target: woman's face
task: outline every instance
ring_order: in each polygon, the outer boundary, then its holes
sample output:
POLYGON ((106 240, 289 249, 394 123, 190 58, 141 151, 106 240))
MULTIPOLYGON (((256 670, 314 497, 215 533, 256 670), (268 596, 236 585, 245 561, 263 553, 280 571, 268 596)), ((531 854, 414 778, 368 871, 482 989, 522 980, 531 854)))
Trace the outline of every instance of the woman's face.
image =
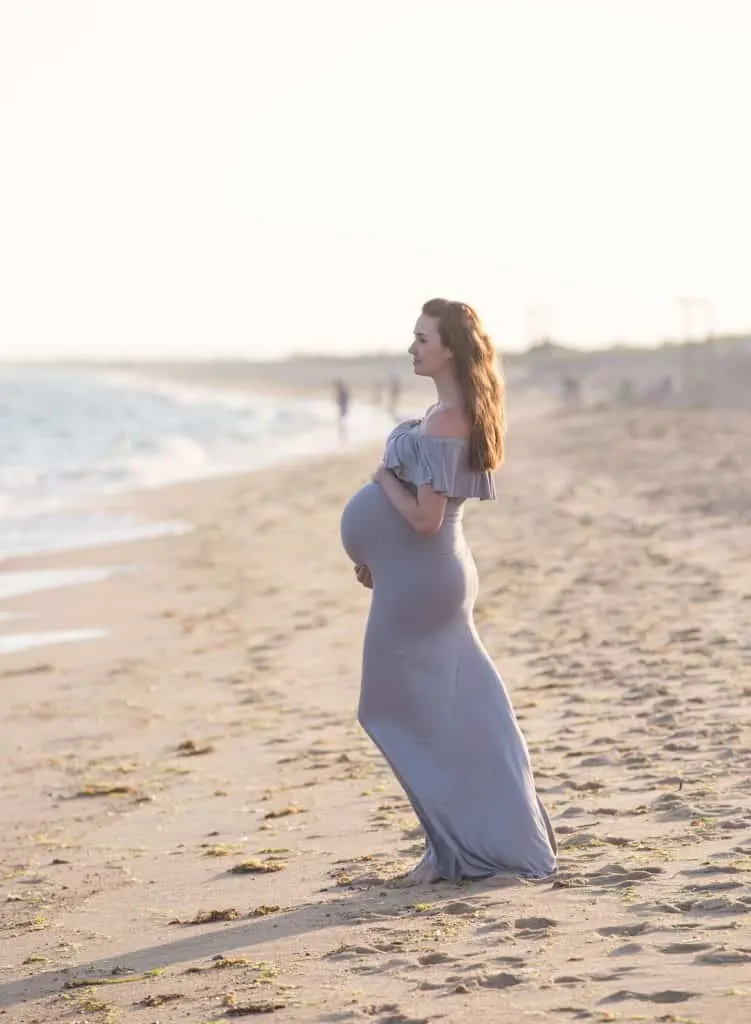
POLYGON ((427 316, 423 314, 417 320, 414 330, 414 339, 408 350, 413 359, 413 367, 415 374, 434 378, 443 374, 449 367, 453 359, 453 353, 442 344, 438 327, 438 318, 427 316))

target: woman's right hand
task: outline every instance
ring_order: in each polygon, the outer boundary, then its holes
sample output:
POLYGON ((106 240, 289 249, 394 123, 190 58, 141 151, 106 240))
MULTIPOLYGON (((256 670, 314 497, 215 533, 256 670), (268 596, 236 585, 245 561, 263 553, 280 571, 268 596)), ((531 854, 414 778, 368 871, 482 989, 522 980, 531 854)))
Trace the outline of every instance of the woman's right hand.
POLYGON ((356 578, 361 585, 368 589, 373 589, 373 582, 371 572, 368 566, 363 564, 356 564, 354 568, 356 578))

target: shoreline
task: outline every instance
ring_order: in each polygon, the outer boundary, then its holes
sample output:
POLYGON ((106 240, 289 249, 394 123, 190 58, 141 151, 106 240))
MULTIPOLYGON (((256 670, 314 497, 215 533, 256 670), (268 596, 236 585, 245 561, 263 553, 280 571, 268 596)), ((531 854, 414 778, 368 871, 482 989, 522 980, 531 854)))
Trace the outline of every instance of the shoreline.
MULTIPOLYGON (((167 523, 183 524, 183 529, 113 541, 24 554, 1 560, 2 572, 10 575, 28 573, 71 575, 71 582, 37 588, 17 594, 0 596, 0 605, 5 619, 0 618, 0 645, 5 636, 14 635, 16 622, 28 625, 33 621, 43 633, 57 622, 67 623, 72 613, 67 606, 74 602, 76 611, 94 606, 86 591, 113 582, 118 577, 141 571, 140 562, 150 563, 162 545, 195 532, 198 524, 189 515, 200 517, 200 508, 214 497, 214 491, 223 494, 235 486, 247 486, 249 480, 261 474, 277 474, 286 470, 291 478, 302 469, 308 470, 317 463, 324 464, 333 458, 352 456, 371 450, 376 461, 379 447, 370 442, 363 442, 350 448, 311 456, 293 456, 270 465, 212 476, 174 482, 158 486, 128 490, 115 495, 103 495, 89 508, 133 515, 145 529, 167 523), (92 579, 74 579, 79 575, 91 574, 92 579)), ((0 676, 5 658, 22 652, 4 652, 0 646, 0 676)))
MULTIPOLYGON (((74 573, 101 568, 103 558, 109 566, 107 552, 123 550, 124 566, 119 558, 113 572, 128 571, 133 568, 127 559, 128 551, 136 545, 155 543, 193 532, 193 522, 173 512, 175 495, 179 506, 181 488, 209 487, 259 473, 288 470, 293 477, 295 472, 329 459, 356 455, 371 450, 375 466, 382 448, 382 440, 362 439, 343 444, 338 441, 329 448, 310 454, 282 454, 257 466, 154 485, 129 488, 118 492, 93 495, 88 502, 59 509, 64 513, 94 514, 129 517, 132 521, 130 536, 29 552, 0 558, 0 569, 7 575, 35 572, 70 571, 74 573)), ((57 587, 39 587, 30 592, 19 611, 15 604, 28 595, 0 595, 0 658, 7 656, 2 647, 3 638, 13 635, 11 626, 17 613, 26 621, 35 615, 36 607, 33 597, 49 589, 56 591, 62 587, 88 585, 72 581, 57 587)), ((520 401, 513 424, 545 415, 551 408, 551 402, 543 396, 531 394, 520 401)), ((403 399, 402 417, 417 416, 420 392, 408 392, 403 399)), ((47 622, 47 608, 49 603, 45 601, 42 622, 47 622)))
MULTIPOLYGON (((751 723, 743 689, 748 578, 740 555, 748 547, 746 418, 711 413, 618 408, 517 418, 495 503, 466 509, 466 531, 481 577, 476 623, 489 653, 502 670, 531 751, 537 784, 559 835, 561 872, 551 885, 466 883, 401 890, 391 880, 420 855, 417 825, 391 773, 355 723, 361 648, 369 597, 355 582, 337 533, 342 504, 373 470, 380 445, 306 463, 304 475, 271 469, 143 494, 145 514, 191 518, 196 529, 185 535, 96 550, 96 564, 138 563, 142 570, 64 591, 27 595, 62 625, 116 623, 106 639, 9 655, 0 660, 0 711, 5 722, 0 847, 4 884, 0 1002, 19 1023, 119 1019, 198 1024, 223 1020, 231 1008, 279 1007, 277 1017, 292 1024, 341 1020, 492 1020, 501 1015, 558 1020, 562 1006, 583 1013, 662 1014, 666 1007, 703 1024, 744 1024, 751 1010, 745 979, 751 902, 751 723)), ((52 556, 68 568, 95 563, 90 550, 52 556)))
MULTIPOLYGON (((10 643, 19 595, 14 592, 14 575, 39 570, 51 575, 50 569, 72 561, 80 573, 81 565, 99 564, 107 550, 191 531, 191 522, 153 513, 153 509, 169 508, 168 490, 173 487, 209 485, 215 481, 225 481, 262 471, 288 468, 292 472, 320 458, 330 458, 375 444, 376 433, 374 425, 363 433, 362 413, 388 418, 385 411, 362 401, 356 404, 355 416, 349 415, 351 437, 343 442, 339 436, 334 413, 328 434, 322 433, 320 425, 313 437, 303 432, 274 439, 261 436, 254 444, 262 443, 267 450, 250 458, 248 464, 218 469, 182 467, 177 478, 158 483, 133 483, 120 488, 94 491, 85 496, 72 497, 69 503, 29 517, 32 524, 42 518, 51 522, 42 529, 49 535, 57 519, 73 521, 74 531, 68 523, 68 537, 51 541, 50 536, 39 538, 37 549, 13 551, 12 546, 0 560, 4 575, 9 578, 7 594, 0 591, 0 658, 4 654, 3 641, 10 643), (146 496, 156 494, 153 501, 146 496)), ((121 371, 126 385, 148 392, 151 388, 184 387, 197 393, 250 394, 265 399, 281 397, 284 392, 267 381, 241 380, 234 390, 227 392, 233 382, 209 379, 182 380, 178 377, 147 372, 148 368, 140 365, 121 371)), ((290 391, 283 396, 318 403, 323 399, 321 390, 311 386, 290 391)), ((114 372, 111 368, 84 367, 80 372, 87 374, 114 372)), ((27 600, 20 613, 23 619, 34 613, 27 600)), ((74 575, 60 584, 66 587, 75 585, 74 575)), ((32 588, 35 594, 49 588, 40 585, 32 588)), ((22 528, 23 521, 21 517, 10 521, 22 528)), ((249 438, 247 449, 250 456, 254 442, 249 438)), ((408 394, 405 402, 413 401, 415 396, 408 394)), ((26 543, 34 544, 33 534, 26 543)))
MULTIPOLYGON (((219 472, 205 472, 164 483, 135 485, 112 491, 97 492, 50 512, 49 516, 102 517, 98 530, 114 530, 111 537, 100 534, 100 538, 45 547, 0 558, 0 569, 9 576, 26 572, 70 569, 72 575, 87 568, 95 570, 110 549, 124 548, 125 567, 117 563, 115 573, 133 568, 128 561, 128 549, 135 545, 192 531, 193 523, 170 515, 169 489, 207 485, 269 470, 289 468, 291 472, 319 459, 333 458, 383 444, 374 436, 359 435, 342 443, 332 415, 331 437, 317 440, 315 450, 306 450, 302 435, 293 436, 291 450, 285 438, 269 456, 257 460, 255 464, 219 472), (112 529, 118 518, 130 519, 130 526, 112 529)), ((131 384, 148 391, 150 387, 185 387, 198 392, 255 395, 262 399, 281 397, 320 402, 329 390, 312 382, 289 387, 270 379, 243 376, 236 382, 207 374, 201 363, 192 368, 199 376, 180 376, 180 363, 165 369, 136 363, 131 368, 115 365, 98 367, 83 365, 74 368, 85 374, 121 373, 131 384)), ((42 634, 50 622, 49 601, 42 602, 42 610, 37 612, 38 601, 24 599, 18 609, 21 596, 0 594, 0 660, 12 652, 2 649, 19 634, 14 625, 36 621, 42 634)), ((400 416, 414 415, 424 395, 414 382, 402 393, 400 416)), ((383 412, 384 421, 389 418, 386 410, 361 399, 358 404, 372 414, 383 412)), ((62 587, 86 585, 72 579, 62 587)), ((60 589, 37 587, 32 594, 60 589)), ((24 650, 37 646, 29 644, 24 650)))

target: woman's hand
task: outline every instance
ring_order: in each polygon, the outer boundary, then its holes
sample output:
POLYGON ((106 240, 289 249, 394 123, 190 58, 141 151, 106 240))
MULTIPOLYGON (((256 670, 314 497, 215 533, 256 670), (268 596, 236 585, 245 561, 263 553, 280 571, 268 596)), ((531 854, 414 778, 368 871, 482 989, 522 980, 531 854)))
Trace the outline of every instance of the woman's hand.
POLYGON ((363 564, 356 564, 354 568, 356 578, 361 585, 368 589, 373 589, 373 582, 371 572, 368 566, 363 564))
POLYGON ((372 482, 380 484, 384 475, 389 472, 383 463, 380 463, 372 477, 372 482))

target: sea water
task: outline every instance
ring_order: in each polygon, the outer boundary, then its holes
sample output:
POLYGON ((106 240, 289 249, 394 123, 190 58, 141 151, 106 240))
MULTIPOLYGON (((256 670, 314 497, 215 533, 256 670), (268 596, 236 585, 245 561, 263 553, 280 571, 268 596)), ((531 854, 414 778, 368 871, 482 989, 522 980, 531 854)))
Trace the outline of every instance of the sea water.
MULTIPOLYGON (((191 524, 174 520, 153 522, 106 508, 108 498, 131 491, 247 471, 297 457, 335 451, 341 447, 334 401, 312 397, 278 397, 243 390, 232 391, 152 380, 135 373, 17 366, 0 364, 0 602, 24 591, 84 582, 112 570, 62 570, 27 574, 4 570, 3 561, 16 557, 97 546, 185 532, 191 524)), ((353 403, 348 416, 348 443, 358 443, 384 436, 391 424, 384 410, 353 403)), ((17 649, 21 641, 5 636, 0 651, 17 649)), ((0 613, 6 622, 10 613, 4 603, 0 613)))

